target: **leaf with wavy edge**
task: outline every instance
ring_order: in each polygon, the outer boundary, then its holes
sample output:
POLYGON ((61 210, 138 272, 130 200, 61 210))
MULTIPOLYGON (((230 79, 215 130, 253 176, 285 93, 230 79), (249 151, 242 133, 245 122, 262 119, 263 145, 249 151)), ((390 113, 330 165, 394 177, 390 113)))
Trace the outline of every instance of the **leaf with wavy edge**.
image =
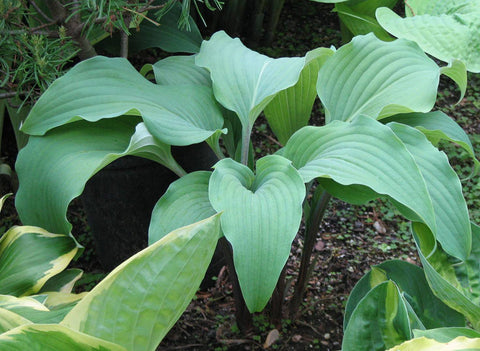
POLYGON ((184 173, 174 160, 170 152, 170 146, 160 142, 150 134, 143 124, 136 125, 138 119, 126 118, 107 119, 92 123, 81 121, 54 129, 42 137, 31 137, 27 146, 20 151, 17 159, 16 168, 20 182, 20 186, 16 198, 16 206, 23 223, 40 226, 52 232, 63 233, 70 233, 71 225, 66 218, 67 207, 71 200, 81 194, 87 181, 102 168, 122 156, 133 155, 148 158, 161 163, 180 174, 184 173), (42 152, 38 153, 41 148, 42 152))
POLYGON ((190 173, 171 183, 164 195, 159 200, 153 209, 148 234, 150 245, 159 240, 173 230, 191 224, 209 217, 217 213, 211 206, 208 195, 208 186, 211 172, 203 171, 198 171, 190 173))
POLYGON ((256 175, 247 167, 230 159, 221 160, 215 166, 209 182, 209 198, 214 209, 219 212, 224 211, 221 220, 223 233, 232 246, 235 266, 243 296, 250 312, 261 311, 269 300, 289 255, 292 242, 298 230, 302 215, 302 205, 305 195, 305 187, 302 179, 289 160, 277 155, 269 155, 258 160, 256 166, 256 175))
POLYGON ((49 324, 36 324, 34 325, 24 325, 13 329, 0 335, 0 348, 4 351, 32 350, 53 351, 63 350, 76 351, 128 351, 119 345, 84 334, 59 325, 49 324))
POLYGON ((449 62, 453 59, 461 60, 465 63, 467 70, 476 73, 480 72, 480 29, 480 1, 476 0, 458 1, 430 0, 410 1, 406 7, 407 18, 402 18, 386 7, 377 9, 376 16, 379 24, 394 36, 415 41, 426 52, 442 61, 449 62))
POLYGON ((384 42, 378 39, 372 33, 367 35, 355 37, 350 43, 340 48, 320 69, 317 85, 317 92, 325 108, 326 118, 327 123, 336 120, 349 121, 361 114, 367 115, 373 118, 381 118, 399 113, 414 112, 427 112, 431 110, 436 100, 437 89, 440 75, 440 69, 415 43, 405 40, 398 40, 391 42, 384 42))
POLYGON ((368 117, 360 116, 351 123, 336 121, 322 127, 305 127, 295 133, 282 151, 283 156, 291 160, 302 176, 305 182, 320 177, 330 178, 342 185, 351 185, 356 184, 366 186, 379 194, 387 195, 415 211, 422 220, 429 224, 432 231, 436 231, 435 217, 432 204, 425 182, 415 161, 402 142, 391 129, 368 117))
POLYGON ((335 51, 325 48, 318 48, 307 53, 305 57, 305 65, 296 84, 291 87, 279 92, 274 98, 266 107, 264 112, 268 122, 281 144, 285 144, 293 133, 302 127, 307 125, 310 118, 314 102, 316 98, 316 85, 319 69, 324 63, 335 51))
POLYGON ((246 131, 244 135, 249 135, 254 122, 260 113, 278 92, 294 85, 297 81, 305 63, 305 58, 284 58, 274 59, 260 54, 245 47, 238 38, 232 39, 224 31, 216 32, 208 41, 203 42, 199 53, 196 57, 196 64, 209 70, 211 76, 215 97, 224 107, 236 113, 246 131))
POLYGON ((220 232, 220 221, 218 214, 207 219, 173 231, 152 245, 141 251, 124 262, 115 269, 79 302, 60 324, 87 334, 122 345, 130 351, 154 351, 162 339, 187 307, 199 286, 213 255, 220 232))
POLYGON ((22 127, 23 132, 33 135, 42 135, 53 128, 82 119, 93 122, 103 119, 127 115, 141 116, 150 132, 163 143, 180 146, 189 145, 203 141, 222 128, 223 118, 210 89, 204 86, 162 86, 151 83, 139 74, 127 60, 120 58, 109 58, 98 56, 78 64, 65 75, 54 82, 34 106, 22 127))
POLYGON ((425 134, 432 144, 437 145, 440 140, 447 140, 456 143, 469 153, 474 163, 474 169, 472 175, 473 176, 477 174, 480 167, 480 163, 476 158, 471 141, 465 131, 451 118, 441 111, 435 111, 427 113, 421 113, 401 114, 385 118, 380 121, 383 123, 396 122, 411 126, 416 128, 425 134))
POLYGON ((441 243, 444 250, 449 254, 463 260, 467 258, 470 253, 472 245, 472 237, 468 209, 462 191, 462 186, 457 175, 450 165, 447 156, 432 145, 421 132, 412 127, 397 123, 389 123, 388 125, 402 141, 415 160, 425 180, 435 213, 436 226, 437 230, 435 233, 436 239, 441 243))
MULTIPOLYGON (((283 157, 291 159, 306 183, 317 177, 331 179, 341 185, 347 186, 358 185, 369 188, 378 194, 389 196, 404 215, 410 220, 421 221, 427 224, 435 237, 454 255, 462 259, 468 256, 470 248, 470 238, 467 231, 462 235, 452 235, 452 225, 437 217, 448 211, 449 202, 443 202, 444 198, 432 185, 436 182, 437 175, 453 189, 448 192, 463 217, 454 220, 455 228, 464 228, 464 201, 458 188, 458 180, 450 167, 446 158, 438 159, 441 154, 428 143, 421 133, 412 128, 406 132, 413 138, 419 138, 419 149, 407 145, 388 127, 368 117, 360 116, 350 123, 337 121, 322 127, 305 127, 293 135, 282 152, 283 157), (422 159, 433 157, 433 167, 422 159), (426 182, 424 174, 435 178, 426 182), (429 151, 424 154, 424 147, 429 151)), ((367 191, 362 193, 360 199, 372 197, 372 193, 367 191)), ((341 193, 341 188, 336 191, 341 193)))

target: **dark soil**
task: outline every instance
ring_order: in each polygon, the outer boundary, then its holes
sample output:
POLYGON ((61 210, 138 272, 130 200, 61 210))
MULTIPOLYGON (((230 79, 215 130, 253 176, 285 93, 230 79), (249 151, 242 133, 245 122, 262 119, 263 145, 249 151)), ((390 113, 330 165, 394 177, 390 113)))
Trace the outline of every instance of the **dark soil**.
MULTIPOLYGON (((414 263, 418 262, 414 244, 409 233, 407 224, 388 203, 380 200, 361 206, 352 206, 334 199, 330 205, 317 235, 318 240, 314 252, 314 270, 302 305, 296 316, 286 315, 300 263, 300 258, 303 245, 303 232, 299 233, 293 244, 286 270, 287 287, 284 296, 284 318, 280 326, 269 323, 269 307, 263 313, 254 315, 254 330, 247 335, 240 333, 234 319, 234 303, 228 270, 223 267, 209 289, 200 290, 183 315, 164 340, 158 350, 264 350, 264 342, 275 335, 274 329, 279 331, 278 339, 268 348, 279 350, 341 350, 343 311, 349 294, 355 284, 371 266, 389 259, 401 259, 414 263)), ((341 44, 337 14, 330 12, 334 6, 306 1, 287 0, 281 18, 275 41, 271 47, 258 49, 269 56, 299 56, 316 47, 333 45, 338 48, 341 44)), ((438 107, 453 117, 471 134, 480 134, 480 78, 472 75, 466 97, 456 106, 452 106, 458 94, 449 80, 442 80, 438 107)), ((73 234, 86 249, 83 256, 73 264, 87 272, 80 283, 82 290, 90 288, 106 274, 97 260, 92 239, 81 202, 76 199, 70 207, 68 216, 73 225, 73 234)), ((255 147, 269 153, 275 151, 279 146, 264 120, 260 118, 256 125, 254 140, 255 147)), ((13 200, 6 203, 0 225, 4 229, 18 223, 13 206, 13 200)), ((15 155, 6 131, 3 138, 2 157, 13 167, 15 155)), ((319 104, 312 118, 312 124, 322 124, 323 116, 319 104)), ((468 189, 480 189, 478 182, 473 181, 468 189)), ((4 185, 3 192, 14 191, 12 185, 4 185)))

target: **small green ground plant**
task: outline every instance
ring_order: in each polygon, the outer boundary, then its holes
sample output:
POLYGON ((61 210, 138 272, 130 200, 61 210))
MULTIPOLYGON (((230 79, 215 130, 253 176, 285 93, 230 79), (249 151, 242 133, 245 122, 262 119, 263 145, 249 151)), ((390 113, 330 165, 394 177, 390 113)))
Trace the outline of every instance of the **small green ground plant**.
POLYGON ((53 232, 70 233, 71 227, 65 216, 69 202, 81 193, 88 179, 109 163, 125 155, 135 155, 159 162, 181 176, 160 199, 153 211, 148 240, 152 246, 173 230, 221 213, 222 239, 236 293, 238 326, 245 332, 253 324, 251 313, 262 311, 270 300, 273 318, 281 318, 284 286, 284 267, 302 220, 306 226, 301 265, 289 311, 295 317, 311 272, 310 261, 318 229, 330 198, 336 197, 353 204, 362 204, 378 197, 390 201, 405 218, 412 221, 419 246, 430 244, 426 257, 437 248, 459 262, 467 262, 472 256, 472 228, 460 181, 445 155, 435 147, 440 140, 454 142, 465 150, 472 159, 474 171, 478 169, 472 145, 466 133, 443 112, 433 110, 441 73, 454 78, 463 92, 465 88, 466 66, 462 63, 440 67, 414 42, 404 39, 386 42, 371 34, 359 36, 337 50, 318 47, 302 57, 272 59, 249 49, 223 32, 217 32, 192 56, 172 56, 137 72, 126 60, 96 57, 78 64, 68 74, 54 82, 33 108, 21 130, 31 135, 28 145, 20 152, 16 166, 21 181, 16 203, 22 222, 44 227, 53 232), (206 141, 220 158, 213 171, 185 172, 172 157, 170 146, 184 146, 206 141), (275 153, 254 160, 251 135, 254 124, 262 111, 282 148, 275 153), (321 127, 307 126, 317 95, 324 106, 327 122, 321 127))

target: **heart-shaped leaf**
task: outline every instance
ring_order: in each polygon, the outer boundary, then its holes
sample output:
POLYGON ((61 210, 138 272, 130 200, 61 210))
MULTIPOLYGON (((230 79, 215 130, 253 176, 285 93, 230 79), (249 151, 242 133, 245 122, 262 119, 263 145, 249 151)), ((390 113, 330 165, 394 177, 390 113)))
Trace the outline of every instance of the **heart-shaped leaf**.
POLYGON ((272 155, 257 160, 256 175, 247 167, 230 159, 221 160, 215 166, 209 183, 209 199, 216 212, 224 211, 221 220, 223 233, 232 246, 235 266, 242 292, 248 308, 251 312, 261 311, 267 303, 277 283, 280 274, 289 256, 291 244, 298 230, 302 215, 302 205, 305 195, 305 188, 302 178, 288 160, 280 156, 272 155))
POLYGON ((210 88, 203 86, 160 86, 152 83, 143 77, 124 59, 98 56, 78 64, 65 75, 54 82, 34 106, 22 128, 25 133, 36 135, 42 135, 52 128, 82 119, 93 121, 125 115, 140 115, 151 133, 163 143, 181 146, 202 142, 223 127, 223 119, 221 113, 213 98, 210 88))
POLYGON ((298 80, 305 63, 305 58, 284 58, 274 59, 260 54, 245 47, 238 38, 232 39, 225 32, 221 31, 214 34, 209 41, 203 42, 199 53, 196 57, 196 64, 209 70, 211 75, 215 97, 224 107, 236 113, 242 124, 244 131, 242 136, 249 138, 252 126, 259 114, 278 92, 294 85, 298 80))
POLYGON ((81 332, 122 345, 130 351, 153 351, 186 308, 197 290, 211 260, 219 237, 220 227, 219 214, 191 225, 177 229, 150 246, 125 261, 114 270, 80 301, 67 315, 61 324, 81 332))
POLYGON ((440 73, 440 69, 415 43, 405 40, 397 40, 393 42, 384 42, 376 38, 374 34, 356 37, 348 44, 340 48, 320 69, 317 85, 318 94, 325 108, 326 118, 327 123, 333 120, 349 121, 360 114, 364 114, 374 118, 380 118, 399 113, 414 112, 427 112, 431 110, 435 103, 440 73))

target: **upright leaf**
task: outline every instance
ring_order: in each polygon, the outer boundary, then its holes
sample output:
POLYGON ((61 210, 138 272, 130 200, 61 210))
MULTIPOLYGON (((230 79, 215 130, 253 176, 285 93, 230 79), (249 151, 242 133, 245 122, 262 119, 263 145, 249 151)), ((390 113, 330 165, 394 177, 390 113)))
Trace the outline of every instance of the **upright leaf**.
POLYGON ((141 116, 150 132, 163 143, 181 146, 202 142, 222 127, 223 119, 209 88, 202 86, 161 86, 151 83, 143 77, 124 59, 98 56, 78 64, 65 75, 54 82, 34 106, 22 128, 25 133, 36 135, 43 135, 50 129, 82 119, 93 122, 105 118, 110 118, 126 115, 141 116))
POLYGON ((466 323, 464 317, 456 311, 451 309, 447 306, 433 294, 429 287, 423 271, 420 267, 400 260, 387 261, 373 267, 371 271, 364 275, 355 286, 350 295, 347 303, 344 320, 344 330, 348 325, 349 319, 358 304, 368 293, 373 288, 384 281, 391 280, 395 283, 406 300, 425 327, 429 329, 444 326, 462 326, 466 323), (384 273, 382 278, 378 280, 378 272, 384 273))
POLYGON ((225 32, 221 31, 214 34, 209 41, 204 41, 196 58, 196 64, 209 70, 211 75, 215 97, 224 107, 236 113, 242 124, 244 131, 243 135, 249 137, 252 126, 259 114, 278 92, 292 86, 298 81, 300 73, 304 66, 305 58, 284 58, 274 59, 260 54, 245 47, 238 38, 232 39, 225 32))
POLYGON ((248 309, 252 312, 261 311, 267 303, 277 283, 280 274, 289 256, 291 244, 298 230, 302 215, 302 205, 305 195, 305 188, 302 178, 288 160, 280 156, 270 155, 257 160, 256 175, 247 167, 230 159, 221 160, 215 166, 209 184, 209 199, 216 212, 224 211, 221 220, 223 233, 232 246, 235 266, 239 281, 248 309))
POLYGON ((344 337, 342 343, 342 350, 346 351, 355 350, 383 351, 387 348, 391 347, 411 338, 407 308, 396 285, 391 281, 387 281, 379 284, 370 290, 368 294, 361 300, 351 315, 350 321, 344 333, 344 337))
POLYGON ((198 288, 212 257, 219 235, 220 225, 219 214, 199 222, 176 230, 124 262, 113 271, 78 303, 60 324, 81 332, 121 345, 130 351, 153 351, 186 308, 198 288))
POLYGON ((427 112, 431 110, 435 103, 440 73, 439 68, 432 60, 427 57, 415 43, 405 40, 397 40, 393 42, 384 42, 378 39, 372 34, 355 37, 350 43, 340 48, 320 69, 317 85, 318 94, 325 108, 326 118, 327 123, 333 120, 349 121, 361 114, 367 115, 373 118, 380 118, 399 113, 412 112, 427 112))
POLYGON ((325 48, 318 48, 307 53, 305 57, 306 62, 298 81, 295 85, 278 93, 275 97, 266 107, 264 112, 270 126, 281 143, 284 145, 293 133, 302 127, 307 125, 310 118, 313 106, 316 96, 316 84, 319 70, 328 57, 333 56, 333 50, 325 48))

